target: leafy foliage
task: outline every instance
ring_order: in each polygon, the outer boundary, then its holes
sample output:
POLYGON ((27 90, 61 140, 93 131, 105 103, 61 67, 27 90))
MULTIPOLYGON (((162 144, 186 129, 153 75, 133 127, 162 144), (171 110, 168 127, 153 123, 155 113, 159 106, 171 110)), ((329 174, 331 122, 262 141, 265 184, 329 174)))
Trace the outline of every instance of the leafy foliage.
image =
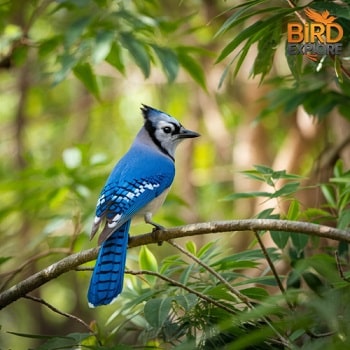
MULTIPOLYGON (((231 2, 183 2, 92 0, 73 0, 24 2, 15 0, 0 5, 0 73, 2 82, 0 110, 1 118, 0 170, 1 270, 1 291, 67 255, 94 246, 87 238, 98 192, 114 162, 125 150, 139 124, 133 118, 139 101, 151 100, 187 118, 185 122, 207 127, 206 135, 194 149, 194 162, 184 151, 181 178, 169 196, 160 217, 169 226, 197 220, 208 221, 235 217, 239 201, 253 200, 265 208, 254 214, 257 219, 284 219, 320 223, 348 230, 350 225, 350 175, 344 161, 334 162, 333 175, 321 183, 313 183, 326 201, 318 207, 305 207, 298 194, 305 190, 305 177, 263 165, 241 172, 257 186, 255 190, 232 193, 231 165, 232 135, 243 134, 244 122, 251 118, 247 96, 243 96, 241 74, 248 61, 251 66, 251 77, 259 77, 267 90, 256 120, 260 127, 268 126, 267 148, 280 148, 295 113, 301 106, 320 123, 331 123, 330 113, 337 110, 349 120, 349 76, 346 53, 348 48, 350 16, 348 2, 313 1, 307 5, 317 11, 328 10, 344 28, 343 55, 319 57, 314 61, 300 55, 288 55, 285 48, 287 22, 297 21, 305 8, 262 0, 231 2), (221 164, 224 150, 230 155, 227 164, 221 164), (236 81, 232 83, 227 78, 231 70, 236 81), (221 91, 212 90, 219 83, 221 91)), ((6 310, 2 322, 0 348, 34 348, 50 350, 66 348, 99 349, 163 348, 186 349, 342 349, 350 347, 348 243, 330 244, 301 233, 273 231, 255 233, 255 238, 239 251, 238 235, 226 234, 208 242, 201 238, 184 242, 181 252, 165 243, 162 248, 144 247, 128 251, 128 269, 123 293, 114 306, 100 310, 88 310, 85 304, 85 292, 89 274, 82 271, 51 281, 37 292, 55 306, 48 312, 26 300, 20 300, 6 310), (92 320, 82 332, 73 316, 92 320), (270 237, 273 246, 263 246, 270 237), (29 331, 13 332, 24 327, 29 331)), ((136 233, 146 231, 143 225, 135 226, 136 233)), ((308 162, 314 162, 315 154, 310 153, 308 162)), ((307 173, 307 166, 303 163, 301 173, 307 173)))
MULTIPOLYGON (((291 55, 285 52, 285 56, 292 76, 292 81, 289 76, 273 81, 277 88, 267 97, 269 100, 268 107, 261 112, 260 117, 278 109, 283 109, 285 113, 293 113, 298 106, 302 105, 308 113, 321 119, 328 115, 333 108, 337 107, 344 117, 349 118, 349 73, 347 65, 346 48, 349 44, 349 36, 345 33, 342 41, 343 49, 343 56, 323 55, 316 63, 311 60, 302 59, 302 55, 291 55), (329 81, 337 78, 337 87, 341 90, 329 88, 329 81)), ((235 55, 229 64, 228 68, 236 61, 233 75, 237 75, 249 51, 257 51, 251 72, 252 76, 260 75, 262 82, 271 71, 278 46, 286 46, 287 27, 286 23, 297 20, 305 8, 296 6, 290 7, 285 2, 285 7, 281 6, 277 7, 263 0, 253 0, 239 4, 231 9, 232 14, 225 21, 216 34, 218 36, 241 27, 245 22, 250 23, 226 45, 217 58, 217 63, 232 55, 235 55)), ((348 28, 350 23, 350 17, 347 4, 324 1, 313 1, 306 6, 322 11, 328 11, 338 17, 339 22, 344 28, 348 28)), ((221 78, 220 84, 222 84, 228 72, 226 70, 221 78)))
MULTIPOLYGON (((305 234, 283 233, 287 239, 281 245, 281 236, 271 231, 271 236, 278 247, 265 249, 269 260, 275 266, 283 261, 290 266, 288 275, 273 275, 266 267, 266 256, 260 248, 234 253, 229 249, 223 250, 220 242, 210 242, 198 248, 194 241, 186 241, 186 259, 180 254, 171 255, 159 262, 148 248, 142 247, 139 254, 140 273, 129 271, 132 277, 121 297, 123 301, 109 319, 107 324, 116 325, 112 332, 113 337, 105 338, 102 334, 96 333, 98 341, 93 344, 94 349, 109 349, 123 333, 138 330, 141 344, 163 348, 167 344, 179 349, 194 347, 201 349, 216 349, 224 347, 235 349, 273 349, 298 348, 299 342, 308 347, 327 347, 332 343, 332 348, 340 349, 349 345, 347 335, 350 330, 342 320, 349 318, 349 311, 342 305, 347 305, 350 285, 340 277, 337 265, 330 251, 309 254, 310 249, 318 249, 317 243, 311 241, 305 234), (281 282, 285 285, 285 289, 279 286, 281 282), (251 276, 252 271, 256 271, 255 277, 251 276), (119 322, 124 316, 126 321, 119 322)), ((276 191, 263 194, 271 199, 276 198, 280 200, 291 198, 291 204, 286 217, 290 220, 296 220, 302 213, 297 202, 293 197, 297 189, 282 185, 280 189, 276 189, 276 181, 282 180, 294 182, 299 176, 258 165, 244 174, 258 181, 263 181, 276 191)), ((348 173, 342 173, 342 164, 338 163, 335 168, 336 177, 331 182, 341 184, 336 192, 342 197, 348 195, 348 173)), ((271 210, 264 210, 257 217, 273 217, 271 210)), ((118 346, 124 346, 122 342, 117 342, 118 346)), ((81 340, 80 344, 84 345, 86 340, 81 340)))

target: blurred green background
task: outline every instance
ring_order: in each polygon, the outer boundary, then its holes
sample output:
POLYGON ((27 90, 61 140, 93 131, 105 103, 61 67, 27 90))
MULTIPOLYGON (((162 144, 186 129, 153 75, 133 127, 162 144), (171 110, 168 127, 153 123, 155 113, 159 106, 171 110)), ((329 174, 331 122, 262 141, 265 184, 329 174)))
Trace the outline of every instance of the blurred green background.
MULTIPOLYGON (((200 132, 203 137, 179 146, 176 162, 177 174, 170 194, 155 220, 165 226, 215 220, 248 218, 263 210, 265 203, 262 199, 228 201, 222 200, 234 192, 261 190, 260 185, 239 173, 255 164, 265 164, 275 169, 307 176, 307 186, 329 180, 335 161, 327 158, 342 141, 349 137, 349 121, 334 108, 340 99, 323 102, 335 84, 333 68, 325 68, 315 74, 316 64, 311 62, 299 75, 303 77, 294 91, 291 83, 296 79, 283 50, 283 33, 285 21, 276 23, 276 32, 265 33, 271 40, 265 48, 252 45, 242 60, 238 74, 233 74, 234 64, 227 70, 233 56, 216 64, 217 58, 228 43, 252 23, 264 17, 263 13, 249 14, 248 18, 220 35, 214 36, 234 12, 230 8, 245 2, 231 1, 117 1, 102 0, 20 1, 0 1, 0 233, 1 255, 0 285, 3 290, 67 255, 96 246, 96 240, 89 241, 90 229, 98 194, 116 161, 125 153, 142 124, 140 105, 144 103, 165 111, 178 119, 188 128, 200 132), (312 116, 299 106, 306 101, 302 98, 287 105, 292 92, 311 94, 305 105, 322 101, 322 105, 312 116), (261 84, 261 77, 270 78, 270 84, 261 84), (265 57, 262 52, 274 53, 265 57)), ((79 323, 55 313, 31 300, 21 299, 0 312, 1 349, 24 349, 38 344, 38 339, 30 339, 5 332, 47 335, 58 335, 86 331, 79 323)), ((89 323, 96 319, 98 324, 105 324, 109 316, 124 303, 123 294, 113 306, 91 310, 87 307, 86 292, 91 272, 72 271, 36 290, 33 295, 42 298, 60 310, 75 315, 89 323)), ((198 246, 217 239, 230 252, 242 251, 251 241, 251 235, 242 232, 193 238, 198 246)), ((315 189, 299 194, 303 207, 322 207, 323 200, 319 189, 315 189)), ((159 260, 175 253, 175 249, 165 245, 148 247, 159 260)), ((127 267, 137 269, 139 247, 128 251, 127 267)), ((150 232, 150 228, 141 221, 132 224, 131 234, 150 232)), ((342 147, 336 153, 335 158, 342 158, 347 169, 350 163, 348 148, 342 147)), ((338 81, 346 99, 348 86, 338 81)), ((283 210, 283 203, 271 205, 283 210)), ((280 9, 289 9, 286 1, 280 9)))

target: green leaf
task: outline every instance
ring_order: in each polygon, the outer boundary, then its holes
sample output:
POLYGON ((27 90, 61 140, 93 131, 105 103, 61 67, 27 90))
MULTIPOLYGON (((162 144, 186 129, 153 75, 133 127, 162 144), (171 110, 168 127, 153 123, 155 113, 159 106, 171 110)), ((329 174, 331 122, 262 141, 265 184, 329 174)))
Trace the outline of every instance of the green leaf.
POLYGON ((148 78, 150 74, 150 57, 145 47, 145 45, 135 38, 132 34, 127 32, 122 32, 124 33, 120 33, 120 40, 122 44, 129 52, 133 58, 135 62, 139 67, 143 73, 145 78, 148 78))
MULTIPOLYGON (((246 57, 247 56, 252 43, 254 42, 254 37, 251 37, 244 46, 238 53, 235 57, 235 59, 238 58, 237 61, 233 74, 235 78, 236 77, 242 65, 245 61, 246 57)), ((229 64, 230 67, 233 64, 229 64)), ((223 77, 221 77, 221 80, 223 80, 223 77)))
POLYGON ((172 298, 166 298, 162 299, 158 298, 156 299, 152 299, 147 302, 144 307, 144 315, 146 320, 153 328, 157 329, 161 328, 167 319, 172 306, 172 298))
POLYGON ((307 208, 307 209, 303 211, 303 215, 308 219, 311 221, 313 221, 319 218, 321 219, 330 220, 333 218, 328 211, 316 208, 307 208))
POLYGON ((218 284, 212 287, 206 288, 205 292, 205 296, 206 295, 218 300, 224 300, 232 303, 236 301, 235 297, 231 294, 226 286, 222 284, 218 284))
POLYGON ((298 189, 300 184, 299 182, 292 182, 288 183, 283 186, 273 194, 271 198, 275 198, 279 197, 288 196, 295 193, 298 189))
POLYGON ((259 20, 249 27, 240 32, 221 52, 219 56, 216 61, 216 64, 220 62, 235 50, 241 43, 249 38, 254 35, 255 36, 254 41, 254 42, 258 40, 260 36, 255 34, 260 33, 261 30, 268 25, 270 21, 263 21, 259 20))
MULTIPOLYGON (((246 13, 250 8, 260 3, 266 1, 264 0, 255 0, 251 1, 246 1, 243 3, 239 5, 234 7, 232 10, 237 10, 238 8, 242 8, 239 10, 234 12, 223 24, 217 32, 214 37, 215 38, 227 31, 235 26, 251 16, 252 14, 247 15, 249 16, 242 17, 242 15, 246 13)), ((270 11, 270 8, 267 10, 270 11)))
POLYGON ((88 333, 71 333, 73 334, 69 334, 65 337, 59 337, 57 336, 53 337, 46 342, 40 346, 35 349, 39 350, 53 350, 69 348, 75 348, 79 346, 82 341, 92 336, 88 333))
POLYGON ((198 298, 197 297, 196 295, 192 294, 189 293, 189 294, 175 296, 173 300, 185 310, 183 311, 188 311, 192 309, 197 303, 198 298))
MULTIPOLYGON (((19 337, 27 338, 32 339, 51 339, 52 337, 53 336, 43 335, 34 334, 24 333, 8 331, 7 333, 18 336, 19 337)), ((66 337, 61 337, 64 338, 68 338, 66 337)))
POLYGON ((82 341, 90 337, 92 335, 89 333, 72 333, 65 336, 48 336, 44 335, 30 334, 14 332, 9 332, 7 333, 21 337, 33 339, 48 339, 45 343, 41 345, 36 348, 38 350, 53 350, 67 348, 75 348, 80 345, 82 341))
POLYGON ((226 257, 212 264, 211 266, 216 268, 221 271, 224 270, 228 270, 232 271, 237 270, 248 269, 257 267, 259 264, 258 262, 247 260, 241 260, 237 261, 235 258, 235 255, 231 255, 233 256, 226 257))
POLYGON ((290 233, 281 231, 270 231, 272 239, 279 249, 284 249, 287 243, 290 236, 290 233))
POLYGON ((334 55, 334 67, 335 73, 339 83, 342 84, 344 79, 342 69, 342 65, 338 55, 334 55))
POLYGON ((237 56, 236 56, 228 63, 224 69, 223 73, 221 75, 218 86, 218 88, 219 90, 222 86, 226 77, 230 71, 231 67, 235 60, 236 60, 237 56))
POLYGON ((53 84, 55 85, 59 83, 66 78, 66 76, 70 73, 72 68, 75 66, 78 61, 78 59, 74 56, 67 53, 65 53, 57 57, 57 62, 61 65, 61 69, 54 73, 53 84))
MULTIPOLYGON (((255 169, 256 170, 252 169, 254 170, 249 170, 241 171, 240 173, 244 174, 247 177, 253 180, 261 181, 265 182, 266 177, 265 176, 264 177, 265 173, 260 171, 261 170, 255 169)), ((272 171, 268 174, 270 175, 273 173, 272 169, 269 169, 272 171)), ((257 165, 253 167, 261 167, 257 165)))
POLYGON ((179 68, 179 64, 177 56, 173 51, 167 48, 158 46, 156 45, 151 45, 159 60, 161 64, 163 70, 166 76, 167 76, 168 82, 173 82, 177 76, 179 68))
POLYGON ((306 246, 309 240, 309 236, 307 234, 295 233, 291 233, 290 236, 292 242, 295 248, 297 248, 297 250, 302 251, 306 246))
POLYGON ((96 77, 89 63, 84 63, 76 65, 73 69, 74 75, 82 82, 89 92, 91 92, 99 101, 100 97, 99 89, 96 77))
POLYGON ((179 277, 179 282, 185 285, 187 285, 189 280, 191 276, 192 271, 193 273, 194 265, 192 264, 188 266, 183 270, 183 271, 179 277))
MULTIPOLYGON (((344 172, 344 164, 342 159, 338 159, 334 167, 334 170, 333 170, 335 177, 340 178, 341 178, 344 172)), ((349 180, 350 182, 350 179, 349 180)))
POLYGON ((287 45, 288 43, 286 41, 285 50, 285 57, 286 59, 290 70, 293 75, 293 76, 297 81, 301 78, 302 74, 303 55, 293 55, 287 54, 286 49, 287 51, 287 45))
POLYGON ((213 248, 214 244, 214 242, 212 241, 210 242, 209 242, 201 247, 198 252, 197 255, 198 258, 202 258, 206 257, 207 253, 209 253, 212 248, 213 248))
POLYGON ((60 35, 56 35, 56 36, 51 37, 48 39, 44 40, 41 42, 40 43, 39 50, 39 54, 41 58, 45 58, 47 55, 52 54, 55 49, 61 45, 62 39, 60 35))
POLYGON ((258 173, 260 173, 266 175, 271 175, 276 172, 273 171, 273 169, 267 166, 258 164, 256 165, 254 165, 254 167, 258 173))
POLYGON ((186 248, 191 254, 196 255, 197 248, 196 247, 195 243, 192 241, 187 241, 186 244, 186 248))
POLYGON ((293 199, 290 204, 287 214, 286 219, 294 221, 298 219, 300 214, 300 205, 298 200, 294 199, 293 199))
POLYGON ((205 76, 203 70, 201 66, 195 59, 190 56, 187 49, 182 47, 181 48, 177 48, 178 59, 181 65, 191 76, 205 91, 206 89, 206 85, 205 76))
POLYGON ((346 259, 349 253, 349 243, 344 241, 339 241, 337 251, 338 249, 338 252, 339 256, 343 256, 346 259))
POLYGON ((266 74, 270 72, 273 64, 273 60, 275 53, 277 47, 281 39, 281 34, 282 30, 281 25, 281 21, 277 21, 271 31, 269 28, 266 29, 263 37, 259 40, 258 45, 258 53, 254 61, 253 70, 253 77, 261 73, 261 81, 263 80, 266 74))
POLYGON ((0 265, 3 264, 14 257, 10 256, 7 256, 9 257, 0 257, 0 265))
POLYGON ((158 272, 158 264, 156 259, 152 252, 146 247, 148 246, 141 246, 140 252, 139 255, 139 264, 141 269, 156 272, 158 272))
MULTIPOLYGON (((269 18, 263 20, 259 20, 255 22, 250 26, 241 31, 221 52, 219 56, 216 61, 217 64, 221 61, 234 51, 241 43, 250 38, 254 39, 250 41, 250 45, 259 40, 263 38, 265 33, 264 29, 272 31, 274 28, 276 23, 280 22, 281 17, 295 11, 297 9, 281 9, 277 7, 272 8, 265 8, 259 11, 261 12, 269 12, 273 11, 277 13, 269 18)), ((255 15, 258 11, 253 11, 255 12, 245 17, 240 19, 240 21, 247 19, 253 15, 255 15)))
POLYGON ((275 208, 268 208, 258 213, 258 215, 256 215, 256 218, 261 219, 280 219, 280 215, 278 214, 273 214, 275 208))
POLYGON ((274 193, 258 191, 253 191, 255 192, 251 192, 235 193, 227 196, 222 200, 227 201, 235 200, 245 198, 251 198, 262 197, 273 198, 274 194, 274 193))
POLYGON ((337 228, 345 230, 350 228, 350 208, 342 211, 338 219, 337 228))
POLYGON ((335 208, 337 207, 336 200, 334 196, 334 194, 333 187, 329 185, 321 185, 321 190, 323 194, 326 199, 328 204, 333 208, 335 208))
POLYGON ((97 64, 101 62, 106 58, 110 51, 113 42, 114 36, 115 35, 111 32, 105 31, 101 31, 97 33, 95 40, 95 44, 93 48, 92 55, 92 60, 94 64, 97 64))
POLYGON ((241 293, 246 296, 253 299, 259 300, 263 300, 269 296, 269 294, 265 289, 257 287, 250 287, 252 288, 240 289, 240 291, 241 293))
POLYGON ((314 273, 307 271, 306 271, 302 273, 302 277, 311 290, 315 291, 317 293, 321 292, 324 288, 325 286, 324 284, 318 275, 314 273))
POLYGON ((348 5, 350 1, 344 1, 344 3, 340 2, 339 3, 333 2, 323 1, 319 1, 321 2, 315 2, 312 4, 312 8, 318 10, 318 12, 324 11, 326 9, 333 15, 337 17, 339 17, 350 20, 350 9, 348 5), (343 5, 347 3, 347 7, 343 5))
POLYGON ((287 289, 294 288, 292 289, 296 289, 300 288, 301 284, 301 277, 299 271, 293 270, 292 269, 288 275, 286 283, 287 287, 287 289))
POLYGON ((107 62, 114 67, 120 72, 124 75, 125 73, 125 66, 122 58, 122 54, 120 46, 113 42, 110 48, 110 50, 106 58, 105 57, 106 62, 107 62))
POLYGON ((254 283, 263 285, 272 286, 276 286, 277 284, 276 280, 274 276, 262 276, 258 277, 254 277, 256 278, 249 277, 248 279, 234 283, 234 286, 243 286, 245 285, 254 283))
MULTIPOLYGON (((154 272, 158 272, 158 264, 156 259, 152 252, 146 247, 148 246, 142 246, 140 250, 139 257, 139 261, 140 269, 154 272)), ((156 280, 156 276, 149 275, 145 275, 144 277, 148 282, 151 286, 154 284, 156 280)))
POLYGON ((65 44, 68 48, 69 47, 74 44, 75 41, 79 39, 82 35, 86 27, 88 26, 92 19, 92 16, 86 16, 78 19, 73 23, 69 26, 65 32, 65 44))

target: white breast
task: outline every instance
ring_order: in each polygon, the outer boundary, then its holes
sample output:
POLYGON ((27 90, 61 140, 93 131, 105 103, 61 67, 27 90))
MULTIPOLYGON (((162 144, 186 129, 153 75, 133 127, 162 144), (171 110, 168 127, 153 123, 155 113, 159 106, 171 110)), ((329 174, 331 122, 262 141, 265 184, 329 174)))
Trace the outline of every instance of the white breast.
POLYGON ((143 215, 143 216, 148 213, 153 214, 158 211, 158 210, 162 205, 169 191, 170 187, 169 187, 160 195, 154 199, 138 212, 137 215, 143 215))

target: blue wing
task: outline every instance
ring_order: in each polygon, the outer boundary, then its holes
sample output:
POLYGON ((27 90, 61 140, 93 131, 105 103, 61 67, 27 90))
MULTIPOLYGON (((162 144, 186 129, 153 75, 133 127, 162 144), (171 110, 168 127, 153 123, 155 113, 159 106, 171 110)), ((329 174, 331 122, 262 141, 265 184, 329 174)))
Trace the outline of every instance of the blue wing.
POLYGON ((116 166, 107 181, 101 193, 97 203, 95 220, 91 235, 93 236, 98 230, 101 224, 105 223, 101 232, 99 242, 103 242, 115 231, 122 225, 129 220, 150 202, 164 192, 171 184, 174 178, 175 170, 173 162, 162 155, 158 155, 146 149, 134 146, 128 152, 116 166))

